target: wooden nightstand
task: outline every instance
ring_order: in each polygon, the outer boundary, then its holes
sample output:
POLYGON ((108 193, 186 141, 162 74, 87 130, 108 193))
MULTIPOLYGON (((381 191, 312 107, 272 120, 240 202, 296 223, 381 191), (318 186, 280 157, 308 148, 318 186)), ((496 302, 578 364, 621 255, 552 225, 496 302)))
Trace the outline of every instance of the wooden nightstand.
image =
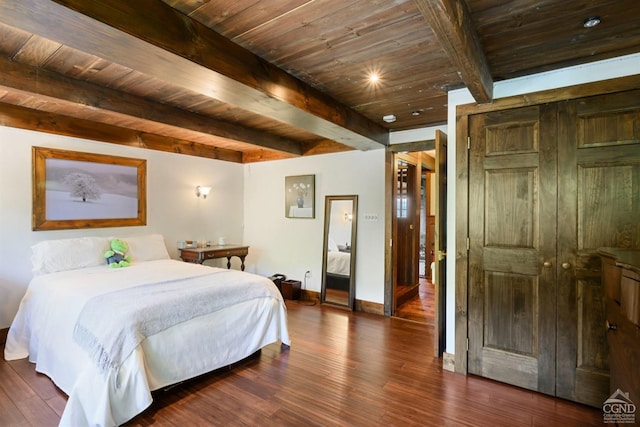
POLYGON ((231 258, 235 256, 239 257, 241 261, 241 270, 244 271, 245 267, 244 262, 248 252, 249 246, 229 245, 223 246, 216 246, 201 248, 184 248, 180 249, 180 257, 183 261, 201 264, 206 260, 220 258, 227 258, 227 268, 230 269, 231 263, 231 258))

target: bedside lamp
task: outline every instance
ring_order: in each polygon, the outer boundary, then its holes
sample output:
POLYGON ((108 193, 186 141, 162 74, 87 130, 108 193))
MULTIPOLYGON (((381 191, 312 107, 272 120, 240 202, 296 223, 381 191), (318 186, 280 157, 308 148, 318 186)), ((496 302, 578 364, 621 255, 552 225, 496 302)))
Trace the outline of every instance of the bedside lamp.
POLYGON ((197 197, 200 198, 206 199, 212 187, 208 186, 196 186, 195 191, 197 197))

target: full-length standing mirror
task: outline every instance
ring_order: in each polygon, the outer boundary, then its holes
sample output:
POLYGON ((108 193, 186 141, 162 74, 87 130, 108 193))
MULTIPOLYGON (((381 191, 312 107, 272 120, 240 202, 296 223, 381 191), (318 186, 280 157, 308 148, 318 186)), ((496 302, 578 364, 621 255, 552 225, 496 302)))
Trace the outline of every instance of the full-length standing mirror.
POLYGON ((323 263, 321 296, 321 303, 333 305, 353 310, 355 297, 355 270, 356 248, 357 212, 358 195, 349 195, 347 196, 326 196, 325 201, 323 263))

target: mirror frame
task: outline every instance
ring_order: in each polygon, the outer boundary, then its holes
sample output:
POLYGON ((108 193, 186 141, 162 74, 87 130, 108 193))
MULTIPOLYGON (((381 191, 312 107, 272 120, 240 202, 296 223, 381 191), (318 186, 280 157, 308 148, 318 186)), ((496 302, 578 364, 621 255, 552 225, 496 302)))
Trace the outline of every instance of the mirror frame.
POLYGON ((321 295, 320 300, 321 304, 326 304, 354 311, 355 295, 355 281, 357 245, 358 195, 334 195, 325 197, 324 229, 323 250, 322 275, 321 295), (352 201, 351 250, 349 284, 348 301, 345 305, 326 300, 327 270, 327 259, 329 235, 332 201, 352 201))

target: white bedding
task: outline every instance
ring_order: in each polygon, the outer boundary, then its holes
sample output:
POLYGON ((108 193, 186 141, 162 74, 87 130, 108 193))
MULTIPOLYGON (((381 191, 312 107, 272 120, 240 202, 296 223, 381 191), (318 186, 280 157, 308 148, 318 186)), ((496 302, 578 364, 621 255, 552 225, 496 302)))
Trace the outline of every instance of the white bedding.
POLYGON ((327 273, 348 276, 350 275, 350 253, 347 252, 329 251, 327 253, 327 273))
POLYGON ((290 344, 286 320, 286 308, 279 292, 270 280, 253 274, 169 260, 154 260, 115 270, 104 266, 57 272, 35 277, 31 282, 8 334, 5 350, 5 359, 10 360, 28 357, 30 361, 36 363, 36 370, 49 376, 69 397, 60 425, 65 426, 100 425, 105 426, 120 425, 141 412, 152 403, 151 391, 228 365, 249 356, 262 347, 279 340, 286 345, 290 344), (91 298, 113 291, 158 281, 176 280, 180 277, 194 277, 198 280, 210 280, 212 284, 224 288, 232 284, 242 289, 243 283, 262 282, 267 290, 267 296, 236 303, 213 312, 181 322, 146 338, 129 354, 125 356, 118 369, 104 370, 99 368, 73 339, 74 327, 83 307, 91 298))

